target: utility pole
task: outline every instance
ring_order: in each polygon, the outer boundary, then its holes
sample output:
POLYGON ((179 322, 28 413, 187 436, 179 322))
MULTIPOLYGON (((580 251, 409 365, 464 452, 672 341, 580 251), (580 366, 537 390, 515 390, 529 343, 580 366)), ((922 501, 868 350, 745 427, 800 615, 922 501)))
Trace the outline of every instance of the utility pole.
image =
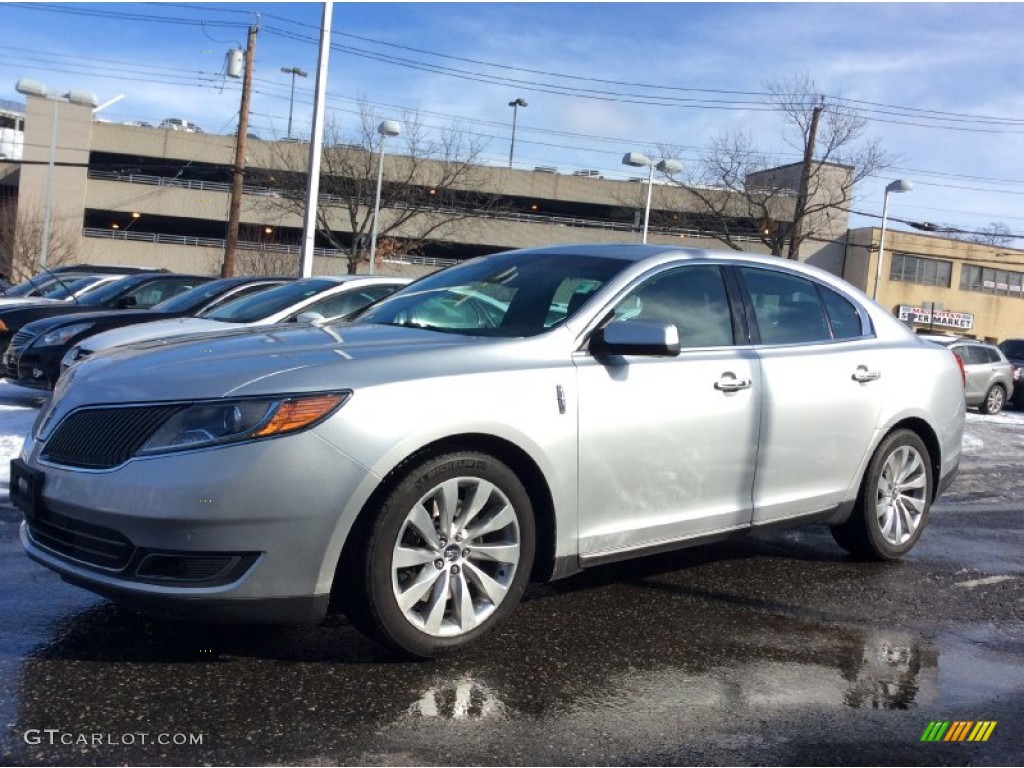
POLYGON ((243 183, 245 170, 245 155, 249 116, 256 36, 258 32, 258 25, 249 28, 245 60, 244 74, 236 144, 236 149, 229 209, 229 216, 224 255, 221 273, 222 278, 234 276, 241 208, 243 183))
POLYGON ((824 108, 824 102, 813 108, 805 147, 798 194, 794 212, 794 219, 790 235, 787 259, 798 260, 801 240, 803 219, 807 202, 812 163, 816 144, 816 135, 820 115, 824 108))

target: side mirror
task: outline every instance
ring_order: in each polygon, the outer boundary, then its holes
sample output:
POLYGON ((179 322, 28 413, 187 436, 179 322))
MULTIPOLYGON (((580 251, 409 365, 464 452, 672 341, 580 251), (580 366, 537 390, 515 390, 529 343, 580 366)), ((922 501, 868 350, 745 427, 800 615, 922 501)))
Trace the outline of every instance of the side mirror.
POLYGON ((116 303, 116 308, 129 308, 136 307, 138 303, 136 297, 132 296, 128 296, 120 298, 116 303))
POLYGON ((306 324, 313 324, 320 323, 326 320, 325 316, 318 312, 312 311, 300 313, 296 318, 296 322, 306 324))
POLYGON ((614 355, 631 355, 665 357, 673 357, 678 355, 681 349, 678 328, 672 324, 652 321, 631 320, 611 322, 594 333, 590 340, 590 351, 597 356, 614 355))

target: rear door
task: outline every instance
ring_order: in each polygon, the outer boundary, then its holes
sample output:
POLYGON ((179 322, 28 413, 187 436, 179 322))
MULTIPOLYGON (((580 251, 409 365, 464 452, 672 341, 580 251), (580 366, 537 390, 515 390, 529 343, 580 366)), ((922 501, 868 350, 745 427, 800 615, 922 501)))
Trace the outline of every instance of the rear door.
POLYGON ((839 504, 852 484, 871 444, 882 401, 886 363, 856 306, 832 289, 801 276, 760 267, 742 267, 737 270, 747 290, 760 343, 756 346, 761 364, 764 390, 756 480, 754 484, 754 525, 825 510, 839 504))

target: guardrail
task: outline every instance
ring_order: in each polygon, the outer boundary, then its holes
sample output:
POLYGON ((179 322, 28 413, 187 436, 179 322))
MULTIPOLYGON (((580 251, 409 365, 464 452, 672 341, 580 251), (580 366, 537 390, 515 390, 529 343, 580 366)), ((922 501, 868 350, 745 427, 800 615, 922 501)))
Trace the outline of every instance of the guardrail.
MULTIPOLYGON (((223 239, 198 237, 94 228, 83 228, 83 236, 95 238, 180 245, 196 247, 211 247, 223 250, 227 241, 223 239)), ((297 256, 301 255, 301 247, 292 245, 246 241, 239 241, 236 246, 242 250, 289 254, 297 256)), ((403 256, 383 259, 386 263, 406 264, 445 267, 458 263, 455 259, 413 256, 403 256)), ((338 249, 314 248, 314 256, 333 258, 347 258, 347 253, 338 249)))
MULTIPOLYGON (((637 233, 641 229, 633 223, 510 211, 468 209, 399 203, 390 206, 397 209, 416 210, 436 214, 449 215, 455 218, 472 218, 606 230, 637 233)), ((89 170, 89 178, 195 190, 230 192, 231 185, 226 183, 172 178, 140 174, 123 174, 111 171, 89 170)), ((709 231, 693 228, 649 226, 647 232, 672 237, 710 239, 716 239, 709 231)), ((295 193, 281 189, 262 186, 243 185, 243 194, 281 198, 295 197, 295 193)), ((348 200, 343 197, 322 192, 318 197, 319 202, 330 204, 347 204, 348 200)), ((736 242, 761 243, 760 237, 737 235, 732 238, 736 242)))

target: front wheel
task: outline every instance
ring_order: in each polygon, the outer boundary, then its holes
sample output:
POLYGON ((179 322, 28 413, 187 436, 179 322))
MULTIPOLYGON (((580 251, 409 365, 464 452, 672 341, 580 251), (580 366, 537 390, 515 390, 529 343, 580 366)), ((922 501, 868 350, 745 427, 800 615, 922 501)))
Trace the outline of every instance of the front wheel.
POLYGON ((920 537, 928 518, 932 484, 932 470, 928 451, 922 440, 910 430, 897 430, 883 439, 868 465, 855 508, 846 522, 832 528, 833 537, 840 546, 858 557, 876 560, 894 560, 909 552, 920 537))
POLYGON ((995 415, 1002 411, 1006 401, 1005 392, 1001 386, 997 385, 993 385, 989 390, 981 407, 981 412, 986 415, 995 415))
POLYGON ((365 537, 355 548, 355 584, 338 585, 344 591, 354 588, 346 608, 354 624, 382 643, 410 657, 429 658, 466 647, 491 631, 513 611, 525 590, 535 552, 535 529, 532 505, 522 482, 508 466, 489 455, 473 452, 458 452, 428 459, 412 468, 390 493, 365 537))

